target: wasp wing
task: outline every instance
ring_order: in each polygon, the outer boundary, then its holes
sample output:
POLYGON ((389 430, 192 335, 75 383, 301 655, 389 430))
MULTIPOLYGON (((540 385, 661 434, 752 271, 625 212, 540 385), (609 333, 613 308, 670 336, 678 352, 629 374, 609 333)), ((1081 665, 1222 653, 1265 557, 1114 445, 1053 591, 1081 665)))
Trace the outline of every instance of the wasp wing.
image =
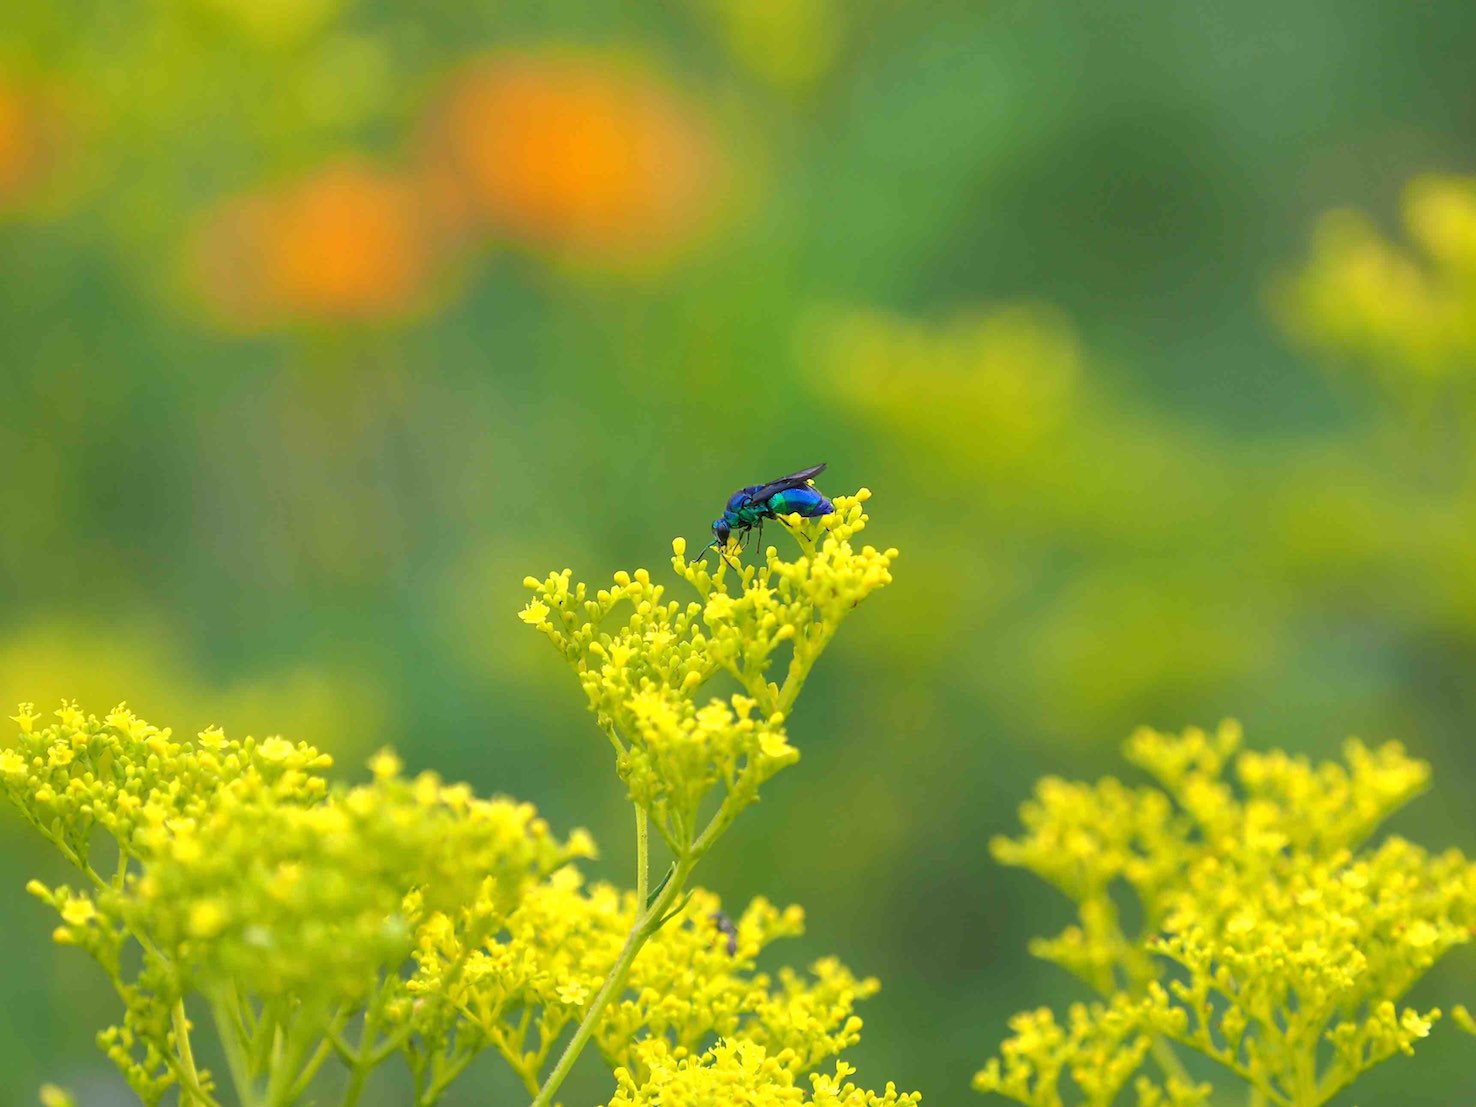
POLYGON ((777 492, 792 488, 803 487, 826 468, 826 463, 821 463, 754 488, 749 497, 751 502, 761 503, 777 492))

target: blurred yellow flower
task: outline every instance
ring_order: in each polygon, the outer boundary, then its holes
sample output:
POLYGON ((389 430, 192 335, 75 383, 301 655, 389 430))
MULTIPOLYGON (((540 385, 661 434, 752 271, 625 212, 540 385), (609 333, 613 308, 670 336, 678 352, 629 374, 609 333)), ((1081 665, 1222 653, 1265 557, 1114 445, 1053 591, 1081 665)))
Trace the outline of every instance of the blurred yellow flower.
POLYGON ((787 89, 801 89, 811 85, 832 68, 839 49, 845 6, 835 0, 691 0, 692 5, 711 19, 730 54, 747 69, 774 86, 787 89))
MULTIPOLYGON (((218 723, 238 732, 276 732, 283 729, 312 736, 317 743, 341 753, 361 750, 376 742, 388 708, 385 687, 370 674, 340 663, 303 664, 246 675, 223 685, 204 675, 171 644, 176 637, 169 627, 145 617, 99 623, 85 618, 59 616, 13 627, 0 637, 0 699, 57 703, 65 691, 74 690, 90 701, 116 703, 126 697, 139 706, 172 702, 191 734, 218 723)), ((29 733, 41 717, 28 702, 14 718, 23 733, 29 733)), ((202 735, 202 745, 220 741, 218 730, 202 735)))
POLYGON ((270 761, 283 761, 292 755, 295 748, 294 744, 281 737, 277 736, 268 738, 261 742, 258 748, 261 756, 270 761))
POLYGON ((343 5, 343 0, 194 0, 198 5, 221 17, 246 37, 265 46, 284 48, 298 44, 326 26, 337 17, 343 5))
POLYGON ((1275 307, 1284 326, 1297 337, 1326 352, 1360 361, 1381 375, 1387 387, 1400 398, 1423 398, 1420 383, 1470 375, 1476 366, 1476 179, 1426 174, 1409 182, 1403 198, 1403 222, 1418 253, 1388 241, 1362 212, 1343 210, 1327 213, 1317 225, 1310 256, 1298 272, 1282 278, 1273 290, 1275 307))
POLYGON ((229 920, 219 903, 207 900, 193 904, 189 911, 186 930, 193 938, 210 938, 216 936, 229 920))
POLYGON ((1413 179, 1405 194, 1404 216, 1412 238, 1440 265, 1453 273, 1476 280, 1476 179, 1428 175, 1413 179))
POLYGON ((1057 310, 1038 305, 1012 305, 958 316, 941 323, 921 322, 876 311, 853 311, 822 320, 811 331, 810 359, 828 392, 843 406, 897 434, 922 439, 965 460, 1004 463, 1029 454, 1031 448, 1063 424, 1073 412, 1082 373, 1081 354, 1071 326, 1057 310))

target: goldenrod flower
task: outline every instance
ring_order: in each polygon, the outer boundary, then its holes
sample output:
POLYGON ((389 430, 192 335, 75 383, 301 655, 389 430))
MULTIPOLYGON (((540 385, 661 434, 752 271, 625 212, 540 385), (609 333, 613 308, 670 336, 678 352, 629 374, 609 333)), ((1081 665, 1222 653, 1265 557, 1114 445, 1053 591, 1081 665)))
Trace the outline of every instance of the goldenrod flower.
POLYGON ((559 572, 538 583, 523 619, 549 635, 575 668, 632 798, 673 848, 671 876, 656 889, 629 891, 587 882, 575 863, 596 853, 585 831, 560 842, 528 803, 483 797, 428 773, 406 779, 401 761, 387 749, 370 759, 371 781, 353 788, 328 782, 329 756, 283 737, 233 739, 214 727, 186 741, 119 706, 100 720, 67 701, 47 726, 28 704, 17 712, 18 739, 0 752, 0 792, 86 877, 82 889, 27 885, 59 914, 54 940, 87 951, 123 998, 123 1018, 97 1040, 148 1107, 177 1089, 181 1103, 212 1103, 215 1077, 195 1063, 186 998, 210 1010, 240 1101, 286 1103, 333 1056, 342 1060, 355 1082, 395 1054, 405 1059, 428 1107, 481 1050, 492 1049, 547 1103, 566 1061, 547 1074, 550 1053, 572 1023, 622 1075, 614 1103, 714 1092, 735 1078, 751 1081, 753 1102, 800 1102, 850 1107, 910 1106, 917 1097, 857 1090, 836 1056, 859 1040, 856 1006, 878 987, 828 957, 800 970, 758 971, 755 960, 770 942, 802 931, 803 912, 756 899, 730 920, 715 895, 686 885, 690 869, 772 774, 798 759, 783 719, 831 635, 861 599, 888 582, 892 552, 851 543, 864 526, 864 490, 823 521, 791 521, 804 553, 790 562, 772 550, 737 581, 677 555, 673 563, 699 597, 685 604, 667 600, 645 571, 616 574, 613 588, 594 591, 559 572), (733 674, 743 691, 727 697, 700 697, 701 685, 721 671, 733 674), (777 646, 791 644, 782 683, 772 679, 777 646), (101 837, 112 838, 108 872, 94 856, 101 837), (716 792, 718 810, 701 826, 697 817, 716 792), (355 1047, 343 1035, 350 1022, 362 1037, 355 1047), (601 628, 620 608, 624 626, 601 628))
POLYGON ((868 522, 862 507, 871 494, 863 488, 855 497, 836 497, 836 513, 819 520, 788 520, 801 543, 801 557, 785 561, 771 545, 760 564, 744 568, 736 579, 716 555, 688 563, 684 539, 674 539, 672 566, 697 594, 687 602, 671 600, 645 569, 617 573, 608 589, 574 582, 568 570, 524 581, 535 594, 519 617, 544 632, 574 668, 598 722, 616 749, 616 767, 634 802, 644 808, 675 853, 710 845, 696 819, 704 799, 719 786, 726 796, 716 830, 757 797, 759 785, 800 756, 785 734, 784 720, 808 674, 841 623, 864 598, 889 582, 895 552, 852 543, 868 522), (701 702, 700 687, 723 671, 736 679, 744 694, 701 702), (793 644, 780 683, 771 671, 782 644, 793 644))
POLYGON ((837 1062, 833 1074, 812 1075, 808 1095, 781 1056, 773 1056, 759 1043, 723 1040, 701 1054, 658 1048, 647 1050, 641 1061, 651 1075, 639 1081, 626 1069, 617 1070, 618 1091, 606 1107, 661 1107, 678 1104, 684 1107, 729 1107, 736 1103, 759 1107, 915 1107, 921 1098, 917 1093, 899 1094, 890 1083, 882 1094, 861 1089, 847 1079, 855 1070, 843 1062, 837 1062))
MULTIPOLYGON (((1102 1002, 1074 1007, 1065 1030, 1045 1011, 1018 1016, 999 1057, 978 1075, 976 1086, 1036 1107, 1060 1107, 1059 1076, 1068 1071, 1085 1104, 1107 1104, 1133 1078, 1153 1047, 1158 1058, 1170 1040, 1204 1053, 1249 1082, 1264 1101, 1286 1107, 1317 1107, 1373 1065, 1398 1052, 1411 1052, 1441 1013, 1397 1006, 1409 987, 1448 950, 1471 941, 1476 914, 1476 868, 1456 850, 1434 855, 1399 837, 1366 845, 1379 823, 1428 784, 1429 768, 1392 743, 1373 750, 1349 741, 1341 764, 1239 750, 1240 728, 1228 723, 1212 735, 1193 729, 1175 737, 1143 729, 1126 744, 1127 756, 1156 779, 1158 787, 1129 788, 1110 778, 1089 787, 1048 778, 1021 811, 1025 835, 992 843, 999 860, 1033 870, 1075 901, 1079 921, 1056 938, 1035 942, 1031 951, 1069 968, 1100 994, 1102 1002), (1136 898, 1142 921, 1137 932, 1125 932, 1117 904, 1125 892, 1136 898)), ((1140 1103, 1196 1104, 1202 1095, 1168 1064, 1163 1087, 1139 1076, 1140 1103)))
POLYGON ((587 834, 559 844, 530 806, 505 799, 483 800, 428 775, 405 781, 392 754, 376 757, 374 782, 356 789, 333 788, 321 774, 331 761, 312 747, 280 738, 235 740, 211 730, 185 743, 119 706, 102 721, 67 703, 52 726, 24 728, 15 746, 0 753, 0 791, 93 882, 88 893, 32 882, 28 890, 52 905, 62 919, 55 940, 84 948, 113 979, 127 1001, 124 1022, 99 1038, 137 1093, 150 1105, 179 1080, 203 1080, 178 1054, 174 1006, 187 991, 230 996, 257 1017, 300 1010, 298 1033, 306 1039, 330 1033, 332 1012, 352 1009, 401 986, 401 968, 419 939, 414 925, 428 913, 470 909, 483 933, 501 924, 531 888, 590 847, 587 834), (122 863, 111 880, 93 868, 92 845, 95 830, 112 836, 122 863), (132 941, 142 947, 142 964, 130 970, 122 952, 132 941))
POLYGON ((1276 306, 1286 328, 1315 347, 1368 365, 1395 396, 1411 400, 1422 396, 1426 382, 1451 380, 1469 373, 1476 345, 1476 179, 1431 175, 1414 178, 1404 191, 1403 220, 1417 252, 1388 241, 1362 213, 1342 209, 1323 216, 1314 235, 1311 254, 1299 272, 1283 279, 1276 291, 1276 306))

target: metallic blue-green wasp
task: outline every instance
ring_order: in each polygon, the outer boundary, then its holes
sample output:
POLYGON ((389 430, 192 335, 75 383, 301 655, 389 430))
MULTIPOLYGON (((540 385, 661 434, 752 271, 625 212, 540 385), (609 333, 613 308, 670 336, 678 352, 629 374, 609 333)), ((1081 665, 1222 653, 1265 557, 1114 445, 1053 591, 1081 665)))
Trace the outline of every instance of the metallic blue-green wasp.
POLYGON ((741 544, 756 527, 761 542, 764 521, 793 513, 808 518, 817 518, 833 513, 834 505, 809 482, 827 467, 822 463, 766 483, 742 488, 730 496, 722 514, 712 524, 713 540, 705 549, 718 548, 720 552, 725 551, 731 538, 736 534, 741 544))

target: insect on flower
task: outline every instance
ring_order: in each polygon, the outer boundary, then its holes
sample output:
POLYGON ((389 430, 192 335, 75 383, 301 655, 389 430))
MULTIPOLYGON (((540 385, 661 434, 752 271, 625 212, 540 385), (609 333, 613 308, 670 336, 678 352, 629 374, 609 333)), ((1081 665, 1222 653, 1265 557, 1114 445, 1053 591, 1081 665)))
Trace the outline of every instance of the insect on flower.
POLYGON ((758 528, 761 543, 763 522, 793 513, 808 518, 818 518, 832 513, 835 507, 810 481, 827 467, 822 463, 763 484, 741 488, 730 497, 722 514, 712 524, 714 539, 704 550, 714 548, 725 551, 735 532, 741 545, 753 529, 758 528))
POLYGON ((721 910, 711 914, 710 918, 716 930, 726 938, 725 946, 727 954, 731 957, 736 955, 738 944, 738 932, 736 926, 731 917, 721 910))

